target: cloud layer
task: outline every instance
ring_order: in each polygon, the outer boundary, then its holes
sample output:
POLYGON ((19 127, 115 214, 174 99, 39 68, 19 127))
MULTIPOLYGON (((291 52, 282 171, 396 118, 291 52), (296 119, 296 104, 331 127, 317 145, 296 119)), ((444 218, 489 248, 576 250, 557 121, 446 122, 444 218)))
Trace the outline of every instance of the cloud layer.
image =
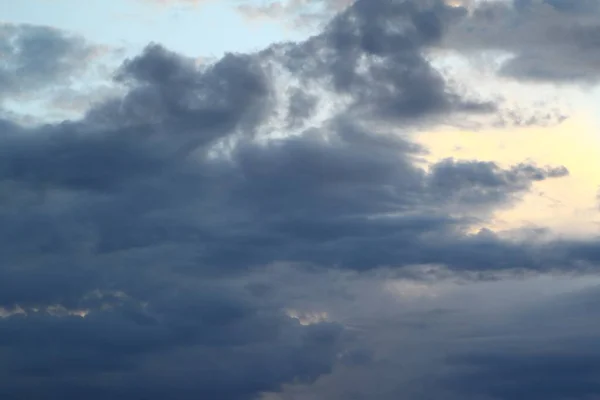
MULTIPOLYGON (((0 123, 0 393, 10 399, 174 399, 213 398, 239 400, 270 396, 285 398, 300 389, 322 398, 346 398, 340 383, 358 373, 364 386, 357 398, 371 398, 377 387, 386 388, 376 398, 396 398, 403 388, 392 388, 364 369, 381 372, 380 378, 396 376, 409 394, 449 398, 525 398, 546 372, 559 375, 553 393, 565 393, 579 382, 581 386, 568 394, 580 399, 596 390, 597 358, 580 359, 581 343, 563 344, 564 353, 533 357, 522 340, 540 333, 536 326, 519 327, 519 316, 498 314, 511 351, 490 350, 505 342, 484 330, 498 328, 488 320, 477 322, 483 312, 472 298, 443 297, 447 304, 421 300, 445 285, 522 273, 593 269, 599 257, 596 240, 544 239, 535 232, 521 240, 472 226, 519 202, 537 183, 568 177, 568 165, 538 165, 529 159, 509 166, 488 160, 446 158, 429 164, 422 162, 428 150, 415 142, 409 133, 461 119, 494 115, 501 105, 458 91, 431 62, 430 51, 446 47, 469 54, 482 48, 507 50, 517 54, 501 71, 512 76, 564 82, 566 67, 552 62, 553 74, 517 73, 530 46, 504 36, 502 44, 463 25, 505 20, 496 14, 530 18, 523 29, 537 28, 539 9, 578 22, 591 3, 484 5, 473 12, 438 1, 360 0, 338 13, 320 33, 300 43, 280 43, 253 54, 228 54, 211 65, 202 65, 153 43, 115 70, 114 81, 125 88, 125 93, 90 107, 82 118, 26 127, 6 117, 0 123), (376 295, 382 287, 418 300, 387 323, 380 309, 390 298, 376 295), (415 364, 413 372, 398 362, 403 347, 390 338, 397 327, 418 350, 406 354, 415 364), (493 346, 463 346, 458 339, 481 333, 493 346), (441 350, 450 345, 447 358, 426 349, 425 337, 441 350), (355 330, 354 321, 365 321, 374 312, 373 325, 355 330), (561 375, 565 366, 585 374, 585 378, 561 375), (439 377, 445 384, 427 389, 425 383, 439 377), (526 376, 516 366, 524 364, 536 372, 526 376)), ((90 50, 82 42, 46 28, 9 27, 1 42, 8 51, 8 66, 0 71, 2 97, 71 77, 90 50)), ((578 316, 582 309, 559 297, 563 309, 530 307, 532 315, 578 316)), ((592 79, 593 59, 574 77, 592 79)), ((564 333, 566 339, 577 340, 585 327, 564 333)), ((543 337, 547 346, 562 342, 560 337, 543 337)))

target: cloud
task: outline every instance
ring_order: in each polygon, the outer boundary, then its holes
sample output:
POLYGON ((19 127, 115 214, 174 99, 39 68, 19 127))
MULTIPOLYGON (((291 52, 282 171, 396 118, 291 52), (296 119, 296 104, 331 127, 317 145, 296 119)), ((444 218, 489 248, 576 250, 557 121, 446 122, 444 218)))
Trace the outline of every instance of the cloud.
POLYGON ((339 325, 325 323, 305 327, 274 309, 262 306, 259 311, 254 300, 214 282, 209 285, 195 285, 186 291, 181 285, 170 285, 149 293, 151 305, 144 306, 130 297, 99 293, 88 300, 94 311, 84 318, 67 316, 59 317, 40 312, 0 319, 2 364, 2 394, 13 397, 26 396, 49 398, 59 392, 68 399, 84 395, 92 399, 108 396, 120 399, 134 397, 157 398, 169 394, 179 399, 218 395, 228 399, 247 399, 257 391, 276 390, 279 384, 294 379, 307 382, 330 370, 340 332, 339 325), (100 311, 94 302, 104 302, 104 311, 100 311), (180 354, 177 348, 186 348, 185 354, 180 354), (123 386, 122 379, 127 379, 129 383, 123 386))
POLYGON ((559 296, 517 317, 496 340, 496 346, 475 346, 464 354, 450 358, 451 365, 464 373, 455 374, 451 380, 452 386, 463 392, 476 398, 553 399, 562 399, 566 398, 581 399, 593 398, 597 393, 600 382, 597 378, 597 373, 600 363, 592 338, 598 327, 590 323, 594 314, 592 310, 598 299, 598 287, 592 287, 585 290, 559 296), (531 346, 528 342, 535 337, 537 342, 535 346, 531 346))
POLYGON ((271 1, 264 4, 252 4, 252 2, 244 2, 236 7, 240 13, 251 20, 260 19, 273 19, 291 22, 294 27, 302 29, 313 29, 319 25, 325 23, 334 15, 350 6, 354 2, 351 0, 285 0, 283 1, 271 1))
POLYGON ((451 277, 434 276, 423 282, 404 278, 392 278, 384 274, 364 276, 359 279, 337 275, 305 277, 294 276, 299 286, 310 284, 311 289, 304 289, 307 299, 318 299, 327 304, 328 312, 352 328, 354 353, 366 355, 360 362, 338 365, 332 373, 309 385, 297 384, 288 385, 280 392, 262 396, 266 400, 326 398, 331 399, 369 399, 375 394, 381 399, 393 399, 406 395, 412 398, 483 399, 515 398, 588 399, 595 395, 598 382, 596 371, 599 365, 594 345, 598 327, 593 318, 597 295, 597 277, 589 276, 571 279, 545 276, 500 279, 492 282, 467 282, 451 277), (420 288, 399 293, 382 287, 420 288), (338 301, 327 295, 326 288, 340 292, 338 301))
MULTIPOLYGON (((467 11, 441 2, 360 0, 336 16, 321 33, 299 43, 281 43, 252 54, 229 54, 206 66, 153 44, 115 70, 115 80, 125 86, 125 93, 92 106, 81 118, 27 127, 9 119, 0 120, 0 393, 7 398, 171 399, 212 398, 242 400, 281 390, 282 384, 318 382, 336 369, 368 364, 378 356, 353 338, 351 325, 318 306, 338 302, 324 295, 316 305, 306 293, 323 289, 312 277, 342 278, 374 275, 385 268, 410 276, 415 266, 430 265, 442 274, 480 279, 500 276, 502 271, 563 269, 599 262, 596 241, 554 240, 549 243, 532 240, 511 240, 490 229, 472 233, 472 224, 516 203, 539 182, 567 177, 567 166, 540 165, 524 160, 509 166, 483 160, 447 159, 424 165, 427 149, 415 143, 407 132, 464 117, 494 113, 496 104, 474 100, 452 89, 423 53, 442 42, 449 26, 467 11), (287 268, 299 274, 285 281, 287 268)), ((70 69, 61 62, 44 59, 39 73, 56 80, 70 69)), ((435 312, 425 318, 401 322, 415 331, 434 323, 435 312)))
POLYGON ((599 17, 600 9, 597 2, 584 0, 569 1, 555 0, 518 0, 507 2, 500 1, 484 2, 474 8, 470 16, 454 27, 446 39, 446 46, 465 53, 498 51, 506 53, 509 57, 501 66, 499 72, 503 75, 526 81, 569 83, 597 81, 600 60, 598 56, 598 39, 600 32, 599 17))
POLYGON ((80 38, 69 35, 57 29, 30 25, 5 24, 0 25, 0 55, 2 62, 0 69, 0 98, 4 99, 8 96, 16 96, 28 91, 44 89, 58 83, 66 81, 72 78, 73 74, 85 67, 88 60, 94 56, 95 49, 80 38))
POLYGON ((119 87, 112 82, 109 75, 118 56, 118 50, 106 46, 89 43, 85 38, 51 27, 22 24, 0 23, 0 114, 3 118, 21 122, 27 125, 58 121, 80 116, 95 103, 119 93, 119 87))
MULTIPOLYGON (((256 4, 251 1, 246 1, 240 0, 237 9, 242 15, 251 20, 268 19, 283 21, 289 23, 296 29, 305 29, 314 30, 325 24, 337 14, 344 11, 356 2, 353 0, 272 0, 256 4)), ((445 4, 453 7, 466 6, 470 5, 471 1, 460 2, 445 0, 445 4)))

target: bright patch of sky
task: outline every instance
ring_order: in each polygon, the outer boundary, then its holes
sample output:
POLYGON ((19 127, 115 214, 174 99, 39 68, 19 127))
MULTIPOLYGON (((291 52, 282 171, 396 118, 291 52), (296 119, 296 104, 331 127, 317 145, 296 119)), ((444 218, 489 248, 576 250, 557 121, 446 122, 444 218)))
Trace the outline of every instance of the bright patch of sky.
POLYGON ((249 20, 237 11, 238 3, 233 1, 209 1, 196 4, 177 2, 172 3, 144 0, 0 0, 0 13, 3 22, 53 26, 78 34, 94 43, 124 48, 133 52, 151 42, 157 42, 172 50, 194 57, 219 57, 225 52, 245 52, 263 48, 274 42, 295 39, 307 33, 292 30, 279 21, 271 19, 249 20))

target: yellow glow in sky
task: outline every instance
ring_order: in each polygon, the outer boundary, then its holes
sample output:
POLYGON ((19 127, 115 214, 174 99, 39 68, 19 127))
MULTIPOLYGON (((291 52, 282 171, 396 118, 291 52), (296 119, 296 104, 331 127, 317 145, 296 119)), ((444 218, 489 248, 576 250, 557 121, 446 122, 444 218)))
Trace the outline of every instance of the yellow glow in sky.
POLYGON ((532 191, 524 197, 523 201, 510 210, 497 211, 492 222, 485 227, 496 230, 508 230, 528 226, 541 226, 550 228, 558 233, 571 236, 587 235, 600 233, 600 222, 597 195, 600 184, 600 138, 595 126, 591 119, 584 116, 575 116, 554 127, 536 127, 472 132, 466 131, 456 131, 421 133, 416 137, 416 141, 427 147, 430 151, 427 161, 434 162, 447 157, 493 161, 504 167, 524 161, 534 161, 538 166, 551 165, 555 166, 564 165, 570 170, 570 176, 536 183, 532 191))

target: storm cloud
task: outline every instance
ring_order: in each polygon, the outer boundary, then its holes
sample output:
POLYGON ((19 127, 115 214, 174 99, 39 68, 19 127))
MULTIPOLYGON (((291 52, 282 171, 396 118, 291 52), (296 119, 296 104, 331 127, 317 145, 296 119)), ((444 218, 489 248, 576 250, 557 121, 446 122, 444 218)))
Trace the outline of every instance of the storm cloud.
MULTIPOLYGON (((505 166, 491 160, 447 159, 425 164, 427 152, 408 133, 417 126, 433 128, 446 118, 495 113, 494 102, 474 100, 452 88, 432 64, 425 51, 443 44, 450 27, 465 18, 468 11, 442 2, 360 0, 334 17, 321 33, 299 43, 280 43, 253 54, 227 54, 213 64, 199 66, 194 60, 152 43, 142 53, 125 61, 113 74, 125 93, 92 106, 81 118, 25 127, 9 119, 0 120, 0 395, 11 399, 252 399, 280 391, 287 385, 314 385, 339 370, 381 362, 352 326, 325 313, 303 314, 299 307, 335 306, 336 294, 350 289, 343 280, 385 272, 409 276, 415 266, 428 265, 450 276, 475 280, 526 270, 536 273, 594 265, 597 262, 596 241, 555 240, 548 242, 507 238, 489 229, 473 230, 476 224, 517 203, 537 184, 569 176, 568 165, 538 165, 528 160, 505 166), (314 117, 327 107, 330 112, 319 121, 314 117)), ((87 49, 55 32, 34 30, 4 43, 17 69, 2 73, 7 76, 0 89, 9 95, 19 85, 48 84, 68 76, 87 49), (25 81, 16 83, 8 77, 9 72, 25 81)), ((447 364, 468 364, 476 367, 475 376, 503 373, 510 378, 512 364, 522 355, 482 358, 466 350, 447 364)), ((427 327, 435 311, 402 326, 427 327)), ((494 395, 494 387, 470 387, 468 391, 494 395)))

